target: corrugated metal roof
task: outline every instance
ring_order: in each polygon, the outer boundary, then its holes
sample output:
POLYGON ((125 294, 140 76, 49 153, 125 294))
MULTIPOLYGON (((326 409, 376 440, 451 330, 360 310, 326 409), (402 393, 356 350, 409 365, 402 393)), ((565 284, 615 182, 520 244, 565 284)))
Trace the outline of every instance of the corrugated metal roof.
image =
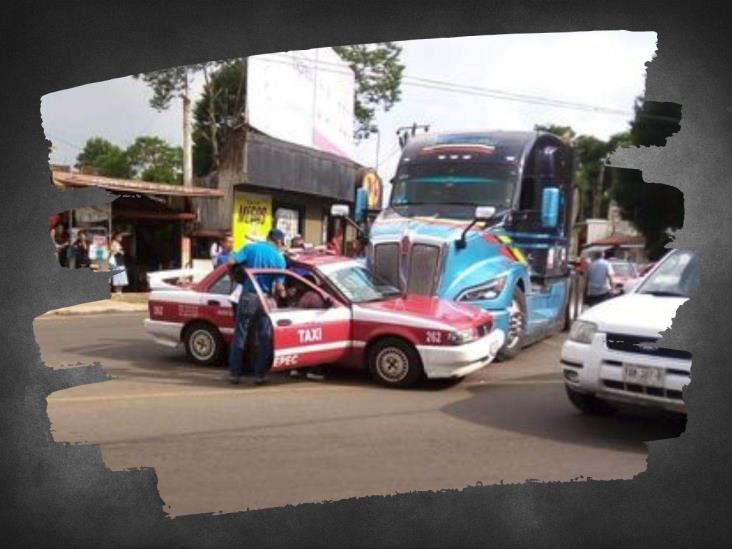
POLYGON ((53 183, 61 187, 95 187, 118 193, 133 193, 183 197, 216 198, 224 197, 223 190, 201 187, 185 187, 181 185, 148 182, 139 180, 121 179, 78 173, 58 171, 52 171, 53 183))

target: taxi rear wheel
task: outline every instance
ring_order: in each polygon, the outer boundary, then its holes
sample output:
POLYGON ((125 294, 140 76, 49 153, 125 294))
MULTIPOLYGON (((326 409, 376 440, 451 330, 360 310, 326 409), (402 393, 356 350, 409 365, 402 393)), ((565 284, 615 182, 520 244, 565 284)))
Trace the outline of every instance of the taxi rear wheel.
POLYGON ((189 358, 194 362, 198 364, 207 366, 219 364, 223 359, 225 352, 225 344, 221 335, 217 329, 209 324, 197 322, 187 327, 183 337, 186 352, 189 358))
POLYGON ((414 386, 423 378, 424 372, 420 357, 415 347, 400 338, 385 338, 375 343, 369 352, 368 359, 369 370, 373 379, 384 386, 398 388, 405 388, 414 386))

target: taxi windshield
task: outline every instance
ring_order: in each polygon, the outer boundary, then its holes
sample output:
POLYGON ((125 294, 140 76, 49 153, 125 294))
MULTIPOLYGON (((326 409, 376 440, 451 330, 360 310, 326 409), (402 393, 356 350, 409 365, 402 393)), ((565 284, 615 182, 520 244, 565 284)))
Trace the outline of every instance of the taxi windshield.
POLYGON ((380 300, 401 295, 401 291, 367 269, 361 266, 352 264, 327 271, 327 276, 334 286, 351 302, 357 303, 380 300))

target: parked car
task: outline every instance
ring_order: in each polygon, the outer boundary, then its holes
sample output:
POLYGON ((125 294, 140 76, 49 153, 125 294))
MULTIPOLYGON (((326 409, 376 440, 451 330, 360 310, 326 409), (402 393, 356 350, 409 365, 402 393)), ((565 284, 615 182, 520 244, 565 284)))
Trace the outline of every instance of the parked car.
POLYGON ((626 285, 626 295, 603 302, 583 312, 572 325, 569 336, 562 348, 560 361, 569 400, 581 411, 592 414, 607 413, 615 409, 614 404, 627 404, 653 407, 685 413, 685 407, 682 398, 682 389, 690 380, 691 355, 686 351, 657 346, 660 334, 670 326, 678 308, 685 302, 698 283, 698 260, 692 252, 675 250, 667 254, 644 279, 626 285))
POLYGON ((639 277, 638 271, 633 263, 623 260, 609 260, 610 270, 610 277, 612 282, 613 290, 621 294, 625 285, 629 281, 639 277))
MULTIPOLYGON (((247 270, 245 274, 255 285, 264 309, 272 322, 274 337, 273 371, 337 364, 354 367, 367 367, 376 380, 387 386, 402 387, 414 385, 422 378, 461 378, 489 364, 503 344, 506 335, 495 327, 490 313, 472 305, 456 303, 429 296, 405 295, 372 273, 358 261, 341 256, 324 253, 304 253, 289 258, 287 270, 247 270), (256 281, 257 274, 269 274, 284 276, 288 299, 275 303, 272 298, 265 298, 256 281), (316 308, 303 308, 295 298, 314 291, 323 303, 316 308)), ((212 272, 193 288, 153 291, 149 299, 149 316, 143 324, 157 342, 173 347, 184 346, 189 357, 196 363, 209 365, 222 362, 233 334, 234 320, 230 299, 234 286, 228 266, 223 265, 212 272)))
POLYGON ((151 291, 165 289, 191 288, 211 272, 211 268, 207 269, 199 268, 184 268, 180 269, 165 270, 150 272, 146 274, 148 286, 151 291))

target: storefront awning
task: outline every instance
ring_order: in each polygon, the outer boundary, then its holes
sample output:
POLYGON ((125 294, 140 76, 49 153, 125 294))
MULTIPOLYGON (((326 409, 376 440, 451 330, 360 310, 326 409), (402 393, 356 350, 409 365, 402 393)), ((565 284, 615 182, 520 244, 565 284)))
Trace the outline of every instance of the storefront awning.
POLYGON ((225 195, 222 190, 203 187, 185 187, 181 185, 158 183, 136 180, 111 178, 94 175, 56 171, 52 171, 53 184, 62 187, 95 187, 118 193, 129 193, 185 197, 208 198, 220 198, 225 195))

